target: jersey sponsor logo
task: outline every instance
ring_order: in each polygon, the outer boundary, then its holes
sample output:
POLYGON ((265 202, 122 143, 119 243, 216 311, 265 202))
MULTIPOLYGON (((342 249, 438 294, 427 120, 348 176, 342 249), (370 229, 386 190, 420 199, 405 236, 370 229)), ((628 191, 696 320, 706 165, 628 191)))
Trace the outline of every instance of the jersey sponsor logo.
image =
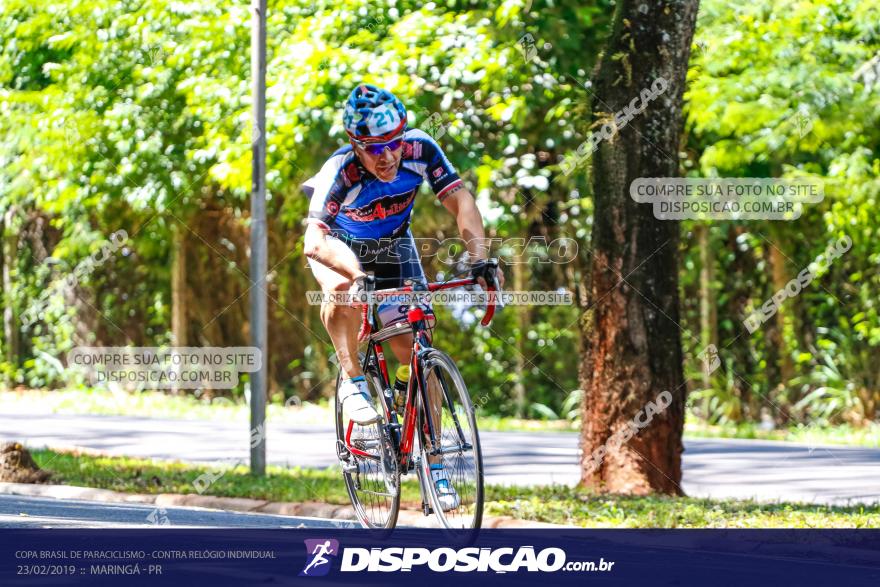
POLYGON ((326 207, 328 213, 335 216, 338 213, 339 209, 339 204, 336 202, 331 200, 327 202, 326 207))
POLYGON ((445 169, 442 167, 437 167, 432 173, 433 177, 437 179, 440 179, 446 175, 445 169))
POLYGON ((416 190, 397 195, 385 196, 359 208, 349 208, 344 210, 344 214, 353 221, 360 222, 368 222, 383 219, 404 212, 414 200, 416 190))
POLYGON ((406 141, 404 142, 402 158, 409 160, 417 160, 421 158, 422 154, 422 144, 417 141, 406 141))

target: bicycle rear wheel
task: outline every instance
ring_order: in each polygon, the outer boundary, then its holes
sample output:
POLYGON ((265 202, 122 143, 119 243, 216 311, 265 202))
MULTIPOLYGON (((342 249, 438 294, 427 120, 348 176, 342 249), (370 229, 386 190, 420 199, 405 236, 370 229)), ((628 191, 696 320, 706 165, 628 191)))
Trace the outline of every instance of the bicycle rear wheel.
POLYGON ((336 414, 337 454, 341 464, 346 487, 359 522, 365 528, 386 529, 395 528, 400 506, 400 478, 394 450, 386 428, 385 414, 379 399, 382 387, 382 379, 373 368, 365 370, 365 377, 373 401, 382 417, 378 423, 364 426, 351 422, 344 417, 338 395, 341 376, 337 378, 336 414), (353 448, 367 454, 358 454, 347 448, 346 437, 353 448))
POLYGON ((424 356, 421 370, 428 393, 428 406, 421 406, 421 458, 422 474, 435 514, 443 526, 450 529, 477 529, 481 526, 484 500, 484 480, 482 456, 474 409, 463 379, 453 360, 441 351, 432 348, 424 356), (440 493, 431 478, 430 464, 442 464, 450 486, 458 496, 458 504, 444 511, 440 493), (425 412, 431 410, 431 431, 425 412))

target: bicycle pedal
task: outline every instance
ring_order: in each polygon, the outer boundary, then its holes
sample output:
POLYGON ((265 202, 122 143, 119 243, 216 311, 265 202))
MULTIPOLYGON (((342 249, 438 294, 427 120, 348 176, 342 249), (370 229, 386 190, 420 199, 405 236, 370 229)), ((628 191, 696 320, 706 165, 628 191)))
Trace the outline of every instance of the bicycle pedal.
POLYGON ((344 461, 340 460, 340 465, 343 471, 347 473, 352 473, 358 471, 358 467, 357 463, 352 463, 348 461, 344 461))

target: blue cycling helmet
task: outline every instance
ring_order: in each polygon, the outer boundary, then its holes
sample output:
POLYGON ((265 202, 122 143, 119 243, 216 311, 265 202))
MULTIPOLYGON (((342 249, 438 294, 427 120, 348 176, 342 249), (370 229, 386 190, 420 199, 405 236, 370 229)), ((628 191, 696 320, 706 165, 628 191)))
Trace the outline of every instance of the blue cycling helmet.
POLYGON ((345 105, 343 116, 343 126, 350 137, 358 141, 369 142, 384 142, 397 136, 406 129, 407 119, 406 109, 400 100, 390 92, 369 84, 361 84, 352 91, 345 105))

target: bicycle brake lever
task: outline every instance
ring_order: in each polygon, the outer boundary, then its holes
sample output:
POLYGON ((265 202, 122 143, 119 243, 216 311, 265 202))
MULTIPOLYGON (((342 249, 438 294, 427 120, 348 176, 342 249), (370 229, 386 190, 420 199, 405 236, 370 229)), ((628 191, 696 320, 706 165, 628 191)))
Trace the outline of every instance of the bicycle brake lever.
POLYGON ((496 271, 498 267, 498 259, 492 258, 474 265, 472 269, 472 275, 475 279, 482 278, 487 282, 488 293, 494 293, 492 304, 487 303, 486 312, 480 323, 484 326, 488 326, 497 311, 503 308, 503 304, 500 300, 501 289, 498 282, 496 271))

